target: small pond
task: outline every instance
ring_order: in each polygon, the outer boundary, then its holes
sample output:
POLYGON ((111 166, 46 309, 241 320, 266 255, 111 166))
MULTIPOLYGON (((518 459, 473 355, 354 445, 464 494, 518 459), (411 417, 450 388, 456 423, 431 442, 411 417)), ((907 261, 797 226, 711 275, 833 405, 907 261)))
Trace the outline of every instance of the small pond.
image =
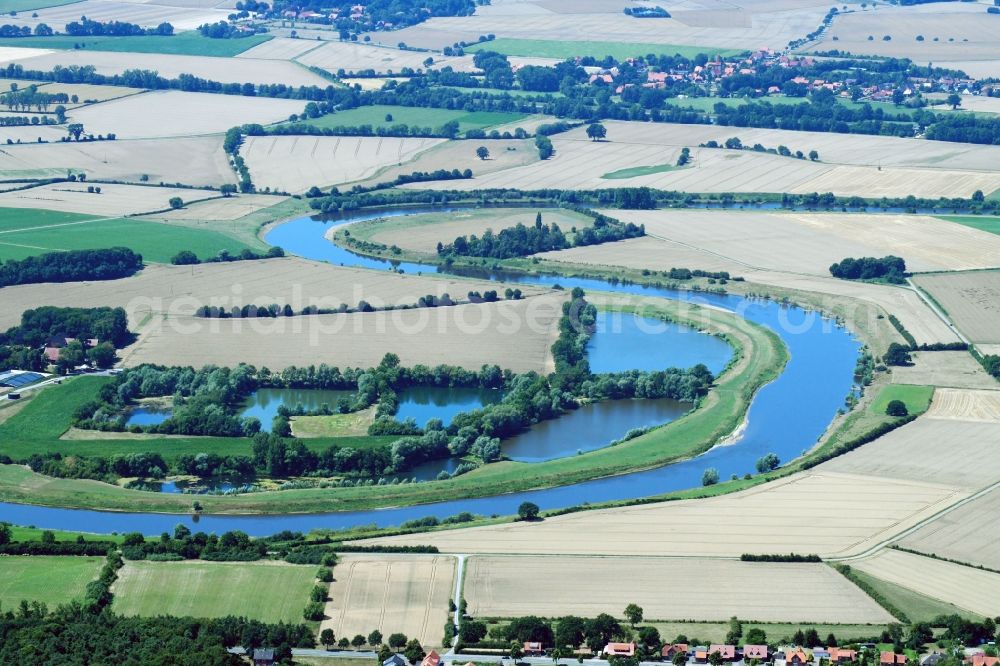
POLYGON ((163 493, 204 493, 227 492, 252 486, 251 481, 241 481, 214 479, 200 479, 195 481, 177 480, 172 481, 168 480, 160 482, 150 482, 145 485, 153 489, 163 493))
POLYGON ((161 424, 172 416, 172 409, 168 407, 150 407, 137 407, 130 410, 125 423, 126 426, 148 426, 161 424))
POLYGON ((439 419, 447 426, 457 414, 473 410, 488 404, 494 404, 500 401, 503 395, 501 390, 472 387, 439 387, 413 386, 398 391, 399 407, 395 416, 400 422, 412 417, 418 426, 423 427, 429 419, 439 419))
POLYGON ((541 422, 534 425, 528 430, 503 441, 502 448, 504 455, 516 461, 529 462, 539 462, 567 456, 608 446, 611 442, 624 436, 629 430, 663 424, 675 420, 692 408, 691 404, 669 399, 653 399, 649 400, 614 400, 587 404, 556 419, 541 422))
POLYGON ((325 404, 334 412, 336 412, 338 401, 343 398, 349 400, 354 399, 354 390, 295 389, 261 388, 250 395, 240 413, 241 417, 255 417, 259 419, 264 430, 270 429, 272 421, 278 413, 278 409, 283 405, 292 410, 301 405, 308 411, 318 410, 325 404))
POLYGON ((587 352, 591 371, 596 374, 622 372, 636 369, 648 371, 676 368, 687 369, 699 363, 706 365, 713 374, 718 375, 724 369, 732 354, 732 349, 724 339, 700 332, 690 327, 629 313, 600 311, 597 316, 596 331, 588 343, 587 352))

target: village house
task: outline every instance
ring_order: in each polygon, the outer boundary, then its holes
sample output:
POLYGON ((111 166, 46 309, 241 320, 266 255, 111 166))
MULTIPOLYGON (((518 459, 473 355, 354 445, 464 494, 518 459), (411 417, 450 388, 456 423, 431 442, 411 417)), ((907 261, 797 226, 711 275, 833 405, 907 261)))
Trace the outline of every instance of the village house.
POLYGON ((800 647, 796 647, 785 652, 785 660, 786 666, 803 666, 806 664, 812 664, 812 657, 800 647))
POLYGON ((828 648, 829 656, 828 658, 831 664, 837 664, 855 661, 858 653, 854 650, 846 649, 835 647, 828 648))
POLYGON ((968 663, 972 666, 997 666, 1000 662, 1000 657, 994 657, 988 656, 983 653, 978 653, 973 655, 968 659, 968 663))
MULTIPOLYGON (((43 355, 45 359, 52 363, 57 363, 60 359, 60 354, 61 350, 77 339, 71 337, 55 336, 46 341, 43 351, 43 355)), ((95 347, 99 344, 99 340, 94 338, 83 340, 83 346, 85 350, 95 347)))
POLYGON ((702 646, 698 646, 694 652, 694 658, 697 663, 707 663, 711 654, 718 652, 723 661, 731 662, 737 659, 735 646, 731 645, 712 644, 708 647, 702 646))
POLYGON ((907 662, 907 658, 905 654, 901 654, 888 651, 880 652, 880 666, 904 666, 907 662))
POLYGON ((441 659, 439 654, 435 650, 431 650, 424 658, 421 662, 421 666, 439 666, 441 659))
POLYGON ((629 643, 608 643, 603 650, 603 654, 608 656, 627 657, 635 657, 636 645, 633 641, 629 643))
POLYGON ((261 648, 257 649, 254 649, 252 656, 254 666, 270 666, 275 663, 274 649, 270 648, 261 648))
POLYGON ((688 651, 688 643, 674 643, 672 644, 664 645, 661 649, 661 657, 666 660, 670 661, 678 654, 687 655, 688 651))
POLYGON ((769 656, 769 649, 767 645, 748 645, 743 645, 742 654, 743 660, 747 661, 752 659, 756 659, 760 661, 766 661, 769 656))
POLYGON ((406 657, 400 654, 396 653, 391 656, 387 659, 382 662, 384 666, 410 666, 409 662, 406 657))
POLYGON ((737 660, 737 649, 735 645, 711 644, 708 651, 709 656, 714 653, 718 652, 723 661, 730 662, 737 660))

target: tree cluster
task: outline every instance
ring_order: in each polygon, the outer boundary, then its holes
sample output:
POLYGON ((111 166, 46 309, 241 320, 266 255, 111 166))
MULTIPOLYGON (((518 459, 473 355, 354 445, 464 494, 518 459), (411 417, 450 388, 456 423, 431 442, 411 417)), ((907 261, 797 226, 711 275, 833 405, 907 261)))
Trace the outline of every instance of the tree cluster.
POLYGON ((248 261, 272 258, 285 257, 285 252, 281 247, 275 246, 262 253, 245 248, 237 254, 233 254, 226 250, 222 250, 215 256, 203 260, 198 258, 194 252, 187 250, 182 250, 171 258, 171 263, 175 265, 194 265, 204 263, 222 263, 240 261, 248 261))
POLYGON ((160 561, 190 559, 199 559, 211 561, 252 561, 261 559, 267 555, 268 547, 265 541, 252 539, 241 531, 231 531, 218 535, 201 532, 193 533, 183 524, 178 524, 172 535, 164 531, 158 539, 148 540, 140 533, 126 533, 122 545, 122 553, 127 560, 155 560, 160 561))
POLYGON ((74 602, 49 612, 44 606, 23 604, 16 610, 8 610, 0 616, 0 663, 129 664, 214 664, 222 666, 239 666, 245 662, 241 657, 227 652, 227 648, 240 645, 249 650, 265 646, 276 648, 276 655, 282 663, 290 663, 292 647, 313 648, 315 644, 311 629, 303 624, 267 624, 244 618, 229 617, 210 620, 161 616, 155 618, 125 617, 109 612, 98 614, 89 611, 86 606, 74 602))
POLYGON ((97 338, 101 341, 110 343, 118 349, 132 342, 133 336, 128 329, 127 316, 123 308, 100 307, 96 308, 63 308, 51 306, 44 306, 38 308, 27 310, 22 313, 20 325, 9 329, 0 335, 0 345, 22 345, 34 347, 40 346, 53 337, 67 337, 79 339, 97 338))
POLYGON ((148 29, 136 24, 118 21, 102 22, 92 20, 82 16, 80 21, 69 22, 65 26, 66 34, 72 36, 125 36, 148 35, 168 36, 173 35, 174 29, 170 23, 161 23, 155 27, 148 29))
POLYGON ((897 284, 904 283, 906 275, 906 264, 902 258, 890 255, 880 258, 871 257, 853 258, 846 258, 841 261, 830 266, 829 270, 832 276, 842 279, 879 281, 897 284))
POLYGON ((143 263, 142 256, 127 248, 117 247, 109 249, 77 250, 47 253, 19 260, 10 260, 5 263, 0 262, 0 287, 34 283, 103 280, 112 280, 130 276, 141 270, 143 263))

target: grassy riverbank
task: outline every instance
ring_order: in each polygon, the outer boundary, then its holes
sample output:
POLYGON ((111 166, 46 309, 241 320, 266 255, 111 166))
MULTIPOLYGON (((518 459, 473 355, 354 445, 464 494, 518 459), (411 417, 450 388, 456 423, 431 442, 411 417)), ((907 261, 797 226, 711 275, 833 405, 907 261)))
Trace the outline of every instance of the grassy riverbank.
MULTIPOLYGON (((184 454, 213 453, 220 455, 252 455, 252 440, 248 438, 173 436, 76 430, 70 431, 76 409, 97 397, 101 387, 112 379, 108 377, 83 376, 67 380, 62 386, 48 387, 42 390, 22 409, 0 424, 0 455, 5 455, 15 460, 24 460, 34 454, 51 454, 105 457, 153 451, 160 453, 169 462, 184 454), (63 438, 68 431, 72 437, 63 438)), ((373 437, 362 435, 342 437, 319 437, 304 439, 303 443, 310 449, 320 451, 334 444, 361 449, 392 442, 396 437, 373 437)))
MULTIPOLYGON (((732 314, 661 299, 645 299, 642 314, 661 317, 723 335, 734 347, 734 359, 695 411, 673 422, 620 445, 543 463, 499 462, 450 480, 389 486, 293 490, 232 496, 203 496, 198 498, 207 513, 297 513, 368 509, 472 498, 563 485, 660 466, 701 453, 738 428, 757 389, 780 375, 789 354, 776 334, 732 314)), ((185 512, 191 508, 191 497, 127 490, 93 481, 54 479, 40 476, 22 467, 0 465, 0 500, 66 507, 128 511, 185 512)), ((614 298, 595 294, 593 299, 607 308, 633 311, 639 304, 619 305, 614 298)), ((5 426, 15 425, 24 419, 11 418, 5 426)), ((165 446, 172 446, 174 440, 163 440, 165 446)), ((136 442, 152 449, 149 441, 136 442)))

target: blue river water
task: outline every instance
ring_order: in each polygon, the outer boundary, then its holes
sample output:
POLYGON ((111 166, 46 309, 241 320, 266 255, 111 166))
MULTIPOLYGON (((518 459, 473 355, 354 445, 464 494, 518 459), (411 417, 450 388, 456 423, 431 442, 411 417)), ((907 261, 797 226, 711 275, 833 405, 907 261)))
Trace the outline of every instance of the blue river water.
MULTIPOLYGON (((506 282, 613 292, 686 301, 734 312, 777 333, 788 347, 791 357, 782 375, 759 391, 749 410, 743 431, 731 444, 717 447, 695 458, 659 468, 553 488, 504 495, 371 511, 239 516, 126 513, 51 508, 16 504, 0 504, 1 519, 22 525, 101 532, 139 531, 150 535, 171 530, 178 522, 207 531, 241 530, 257 537, 283 530, 338 529, 361 525, 394 526, 408 520, 430 516, 444 517, 465 511, 486 515, 514 514, 520 502, 533 501, 544 510, 608 501, 633 499, 698 486, 705 468, 715 467, 723 479, 754 471, 755 460, 772 451, 784 462, 799 456, 818 440, 854 386, 853 372, 860 345, 847 329, 813 311, 766 300, 727 295, 690 292, 631 284, 613 284, 599 279, 497 273, 483 276, 506 282)), ((311 259, 377 270, 390 270, 389 262, 359 256, 322 239, 329 227, 376 217, 428 211, 424 209, 359 215, 347 219, 319 220, 305 216, 274 227, 265 237, 266 242, 283 247, 289 253, 311 259)), ((411 273, 435 273, 437 267, 403 262, 390 268, 411 273)))

